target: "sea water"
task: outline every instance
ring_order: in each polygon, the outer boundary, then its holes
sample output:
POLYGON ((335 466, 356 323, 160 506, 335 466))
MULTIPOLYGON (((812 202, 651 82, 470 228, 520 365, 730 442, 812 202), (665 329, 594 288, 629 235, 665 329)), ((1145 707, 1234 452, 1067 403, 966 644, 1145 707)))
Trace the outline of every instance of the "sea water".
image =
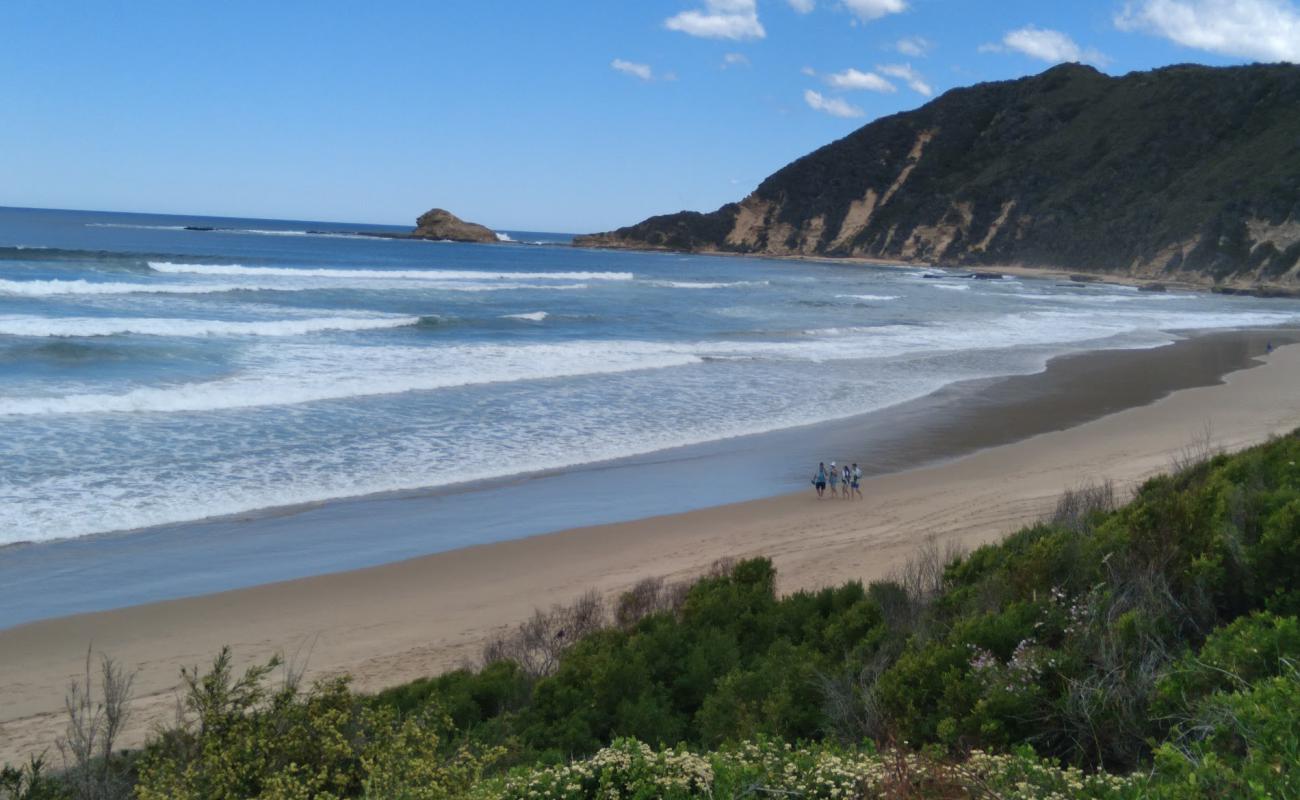
POLYGON ((0 544, 50 541, 378 493, 457 484, 594 462, 856 415, 922 397, 956 381, 1039 371, 1053 355, 1099 348, 1147 348, 1172 342, 1173 331, 1272 325, 1300 321, 1300 305, 1290 302, 1029 279, 973 280, 922 269, 571 248, 567 236, 511 231, 495 246, 356 236, 404 229, 349 224, 0 209, 0 544))

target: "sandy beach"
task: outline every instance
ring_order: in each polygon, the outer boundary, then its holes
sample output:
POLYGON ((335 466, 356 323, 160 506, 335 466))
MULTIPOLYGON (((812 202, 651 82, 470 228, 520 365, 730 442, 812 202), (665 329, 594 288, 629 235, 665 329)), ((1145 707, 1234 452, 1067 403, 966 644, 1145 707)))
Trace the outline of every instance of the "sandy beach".
POLYGON ((1188 389, 1066 429, 1042 433, 936 465, 873 477, 864 483, 865 502, 818 501, 811 491, 678 514, 579 529, 451 551, 387 565, 109 611, 42 621, 0 631, 0 762, 48 750, 62 727, 61 702, 68 682, 80 673, 88 646, 113 656, 137 672, 134 711, 125 745, 139 744, 151 727, 169 720, 180 666, 205 664, 222 645, 230 644, 241 661, 262 660, 277 652, 306 663, 312 676, 348 672, 362 689, 376 689, 473 661, 486 637, 521 620, 536 607, 569 600, 589 587, 613 595, 644 576, 685 577, 701 572, 716 558, 767 555, 776 562, 782 592, 887 575, 928 535, 970 547, 995 539, 1049 510, 1060 491, 1092 480, 1111 479, 1123 490, 1166 468, 1181 450, 1209 430, 1215 446, 1233 450, 1300 427, 1300 346, 1280 348, 1252 368, 1231 373, 1221 384, 1188 389))

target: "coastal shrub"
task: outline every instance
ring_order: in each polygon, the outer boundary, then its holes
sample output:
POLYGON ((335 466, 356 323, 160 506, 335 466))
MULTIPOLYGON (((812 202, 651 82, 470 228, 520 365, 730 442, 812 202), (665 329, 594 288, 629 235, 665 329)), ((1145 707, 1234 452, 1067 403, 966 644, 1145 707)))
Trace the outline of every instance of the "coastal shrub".
POLYGON ((937 758, 913 752, 815 745, 797 747, 762 738, 701 755, 679 747, 657 749, 632 739, 620 739, 588 758, 550 767, 515 770, 504 783, 501 800, 593 800, 618 797, 675 800, 700 797, 727 800, 750 797, 773 796, 843 800, 849 798, 955 798, 959 797, 1040 798, 1137 798, 1144 779, 1084 773, 1074 769, 1062 769, 1025 751, 1009 755, 993 755, 977 751, 960 760, 937 758))
POLYGON ((1203 699, 1216 692, 1226 693, 1247 687, 1263 679, 1287 674, 1300 666, 1300 621, 1295 617, 1278 617, 1268 612, 1258 612, 1247 617, 1240 618, 1213 633, 1198 652, 1185 654, 1161 677, 1156 688, 1157 698, 1152 710, 1157 717, 1186 718, 1203 699))
POLYGON ((659 613, 645 617, 628 630, 609 629, 587 638, 567 653, 555 674, 536 683, 530 707, 521 716, 523 741, 539 751, 552 750, 558 754, 590 753, 617 736, 635 736, 658 745, 683 741, 706 746, 763 732, 793 738, 823 734, 820 674, 834 670, 879 625, 880 615, 859 583, 778 600, 775 594, 775 573, 769 560, 758 559, 736 563, 730 573, 701 579, 689 591, 679 613, 659 613))
POLYGON ((1300 674, 1291 666, 1285 675, 1263 679, 1238 692, 1214 694, 1199 705, 1194 718, 1180 726, 1171 739, 1160 746, 1155 755, 1155 768, 1160 783, 1151 796, 1181 800, 1208 797, 1300 797, 1300 733, 1300 674))
POLYGON ((1102 517, 1116 508, 1116 499, 1113 483, 1108 480, 1098 483, 1088 484, 1063 492, 1049 520, 1050 524, 1079 532, 1088 530, 1102 517))
POLYGON ((500 661, 487 664, 479 670, 461 669, 434 677, 421 679, 384 690, 374 695, 370 702, 377 707, 389 707, 401 714, 418 712, 428 705, 437 705, 452 721, 458 731, 476 731, 498 719, 518 711, 527 704, 534 681, 513 661, 500 661))
POLYGON ((296 680, 286 680, 278 689, 268 685, 270 676, 280 664, 279 659, 250 667, 237 677, 230 650, 226 647, 214 660, 210 671, 182 670, 184 692, 176 726, 148 747, 142 760, 137 795, 142 800, 254 797, 285 798, 300 796, 342 797, 355 795, 359 789, 361 730, 359 708, 344 679, 321 681, 300 694, 296 680))
POLYGON ((1295 566, 1300 563, 1300 492, 1293 488, 1286 495, 1284 504, 1269 513, 1262 524, 1259 541, 1254 554, 1255 591, 1268 608, 1279 613, 1300 614, 1300 582, 1295 579, 1295 566))
POLYGON ((595 591, 588 591, 570 605, 555 605, 548 611, 536 610, 532 617, 507 634, 493 638, 485 645, 482 658, 485 664, 512 661, 533 679, 551 675, 558 666, 561 656, 575 642, 606 626, 606 612, 602 598, 595 591))
POLYGON ((358 797, 406 800, 431 800, 464 796, 480 780, 485 769, 502 755, 499 750, 480 751, 467 744, 452 748, 444 746, 453 723, 433 705, 403 717, 390 707, 372 708, 350 691, 346 678, 322 679, 303 691, 292 673, 276 688, 268 678, 280 664, 278 659, 250 667, 237 677, 229 648, 222 650, 207 673, 184 669, 185 692, 177 725, 149 744, 142 759, 136 793, 139 800, 206 800, 244 798, 271 800, 350 798, 358 797))
POLYGON ((380 712, 366 719, 369 737, 361 753, 362 783, 361 796, 370 800, 440 800, 470 796, 482 782, 485 771, 505 754, 502 748, 480 750, 463 743, 448 754, 442 745, 450 728, 449 721, 430 712, 401 719, 390 713, 380 712))
POLYGON ((7 764, 0 768, 0 800, 69 800, 72 796, 67 784, 49 771, 42 757, 34 756, 17 768, 7 764))

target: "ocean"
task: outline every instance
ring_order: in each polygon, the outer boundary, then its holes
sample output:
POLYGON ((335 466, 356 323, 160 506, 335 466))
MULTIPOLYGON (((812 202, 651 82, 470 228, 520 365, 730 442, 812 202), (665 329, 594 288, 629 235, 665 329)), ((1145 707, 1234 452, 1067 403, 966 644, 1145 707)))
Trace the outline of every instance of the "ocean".
POLYGON ((912 400, 961 380, 1040 371, 1053 355, 1099 348, 1151 348, 1174 341, 1176 331, 1276 325, 1300 321, 1298 303, 1030 279, 926 278, 924 269, 573 249, 564 235, 510 231, 498 246, 370 238, 345 232, 404 230, 351 224, 14 209, 0 211, 0 544, 60 540, 371 494, 459 484, 578 465, 857 415, 912 400))

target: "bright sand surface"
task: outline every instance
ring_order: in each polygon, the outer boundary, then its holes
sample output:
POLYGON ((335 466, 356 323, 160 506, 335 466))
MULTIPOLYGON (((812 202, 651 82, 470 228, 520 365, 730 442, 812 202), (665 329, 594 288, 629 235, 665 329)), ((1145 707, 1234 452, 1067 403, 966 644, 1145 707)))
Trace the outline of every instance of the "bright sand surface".
POLYGON ((453 551, 382 566, 104 612, 47 620, 0 631, 0 763, 48 749, 62 729, 62 698, 69 681, 81 673, 88 644, 136 670, 134 711, 124 746, 139 744, 151 727, 171 720, 179 667, 206 664, 222 645, 230 644, 243 664, 279 652, 307 663, 310 676, 349 672, 361 689, 377 689, 473 661, 485 638, 524 619, 534 608, 567 601, 589 588, 613 595, 644 576, 685 577, 699 573, 717 558, 765 555, 775 560, 782 592, 884 576, 897 567, 927 535, 969 546, 994 540, 1049 511, 1060 491, 1092 480, 1111 479, 1124 490, 1162 469, 1209 429, 1215 446, 1233 450, 1300 427, 1300 346, 1277 349, 1263 365, 1229 374, 1222 384, 1179 391, 1149 405, 1120 411, 1066 430, 1045 433, 932 466, 865 480, 865 502, 817 501, 812 491, 668 516, 579 529, 453 551))

